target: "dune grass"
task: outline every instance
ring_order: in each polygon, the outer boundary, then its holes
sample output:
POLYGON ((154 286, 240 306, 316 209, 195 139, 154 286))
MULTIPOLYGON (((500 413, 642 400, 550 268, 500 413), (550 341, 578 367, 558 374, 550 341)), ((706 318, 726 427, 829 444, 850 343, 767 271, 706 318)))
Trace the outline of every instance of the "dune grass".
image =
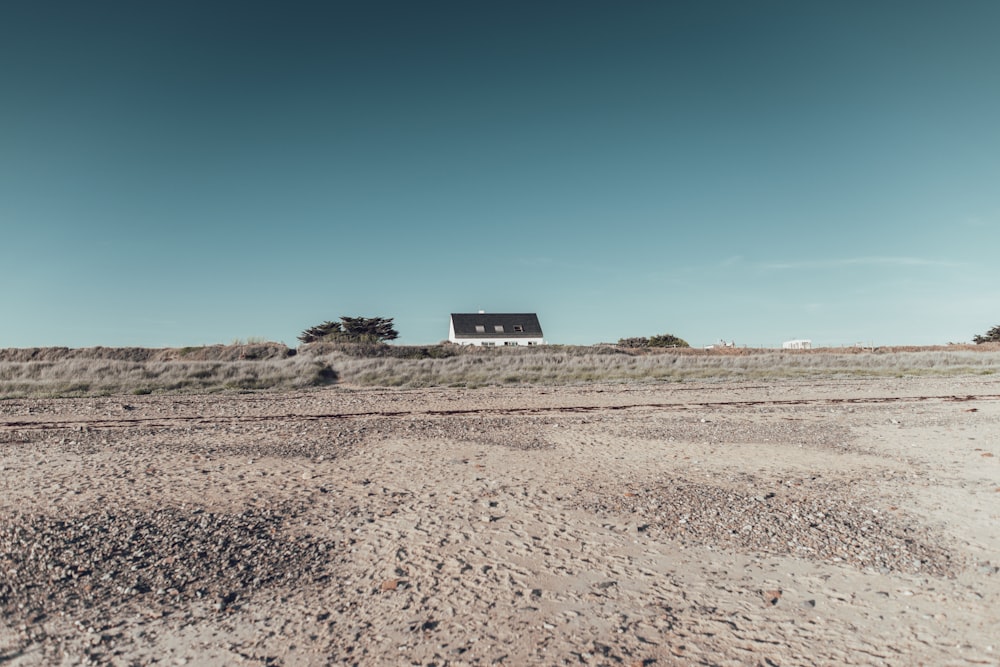
POLYGON ((672 382, 702 380, 762 380, 807 377, 891 377, 941 375, 987 374, 1000 373, 1000 351, 925 351, 849 353, 818 351, 791 353, 767 350, 744 354, 678 353, 668 352, 635 355, 580 352, 580 348, 540 350, 495 350, 440 359, 411 359, 355 358, 333 355, 324 357, 338 372, 341 382, 354 385, 412 387, 449 386, 475 387, 505 385, 559 385, 598 382, 672 382))
POLYGON ((789 378, 948 376, 1000 373, 1000 346, 866 351, 839 349, 803 351, 755 350, 707 351, 703 350, 627 351, 612 346, 499 349, 442 347, 418 348, 395 347, 372 354, 323 346, 248 355, 231 345, 190 349, 142 351, 123 349, 117 359, 114 349, 41 351, 1 351, 0 358, 0 398, 267 391, 291 390, 334 385, 417 388, 424 387, 546 386, 598 383, 638 383, 739 380, 777 380, 789 378))
POLYGON ((157 361, 141 362, 100 359, 69 359, 61 361, 21 362, 0 362, 0 397, 61 397, 124 394, 139 395, 157 393, 210 393, 228 391, 278 390, 298 389, 332 384, 337 381, 337 373, 321 360, 291 357, 286 359, 219 361, 157 361))

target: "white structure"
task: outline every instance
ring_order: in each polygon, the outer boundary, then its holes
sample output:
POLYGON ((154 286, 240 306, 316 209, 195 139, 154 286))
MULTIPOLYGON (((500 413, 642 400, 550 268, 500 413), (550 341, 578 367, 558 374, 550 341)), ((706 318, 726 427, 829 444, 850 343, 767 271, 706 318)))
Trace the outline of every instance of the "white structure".
POLYGON ((450 317, 449 341, 461 345, 492 346, 528 346, 544 344, 543 334, 537 315, 533 313, 512 314, 508 313, 480 313, 452 313, 450 317))
POLYGON ((793 340, 782 342, 782 349, 799 350, 807 350, 812 348, 812 341, 808 339, 800 339, 798 340, 793 340))

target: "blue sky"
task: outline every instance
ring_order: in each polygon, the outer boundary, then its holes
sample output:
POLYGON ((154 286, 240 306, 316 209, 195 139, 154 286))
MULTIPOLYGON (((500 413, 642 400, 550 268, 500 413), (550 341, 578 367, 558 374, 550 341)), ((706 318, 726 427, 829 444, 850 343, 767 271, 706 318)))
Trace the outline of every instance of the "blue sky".
POLYGON ((0 346, 194 346, 256 336, 294 345, 303 328, 344 315, 393 316, 404 344, 434 343, 446 338, 450 311, 537 312, 551 343, 584 344, 671 332, 698 346, 723 339, 753 346, 809 337, 817 344, 939 344, 966 341, 1000 322, 1000 190, 1000 3, 988 2, 270 2, 43 2, 5 3, 0 20, 0 346))

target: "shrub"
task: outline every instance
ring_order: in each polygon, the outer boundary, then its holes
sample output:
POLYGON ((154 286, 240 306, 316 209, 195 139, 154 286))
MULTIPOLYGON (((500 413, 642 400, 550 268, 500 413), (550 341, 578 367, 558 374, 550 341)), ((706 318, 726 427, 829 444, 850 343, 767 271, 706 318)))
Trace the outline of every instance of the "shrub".
POLYGON ((336 384, 339 378, 339 374, 329 365, 321 362, 317 362, 315 373, 310 384, 314 386, 320 386, 332 384, 336 384))
POLYGON ((627 348, 666 347, 681 347, 686 348, 690 347, 687 342, 671 334, 662 334, 653 336, 649 338, 643 337, 635 337, 619 339, 618 346, 627 348))
POLYGON ((654 336, 649 339, 649 347, 679 347, 686 348, 690 347, 688 343, 682 339, 671 334, 663 334, 654 336))
POLYGON ((617 346, 629 348, 643 348, 649 346, 649 339, 645 337, 631 337, 629 338, 623 338, 618 341, 617 346))

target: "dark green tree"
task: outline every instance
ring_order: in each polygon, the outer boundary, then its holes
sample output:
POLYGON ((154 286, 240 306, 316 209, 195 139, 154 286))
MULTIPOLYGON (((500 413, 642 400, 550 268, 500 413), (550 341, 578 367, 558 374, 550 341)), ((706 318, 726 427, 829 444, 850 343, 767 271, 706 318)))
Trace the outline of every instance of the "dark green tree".
POLYGON ((398 333, 393 326, 393 318, 376 317, 372 318, 356 317, 341 317, 344 338, 352 342, 384 342, 398 338, 398 333))
POLYGON ((399 335, 393 326, 393 318, 376 317, 372 318, 342 316, 339 321, 328 321, 305 330, 299 335, 298 340, 303 343, 309 343, 321 341, 359 343, 378 343, 396 339, 399 335))
POLYGON ((987 331, 985 335, 978 335, 974 336, 973 341, 977 344, 992 342, 1000 342, 1000 325, 998 325, 987 331))
POLYGON ((325 340, 330 340, 338 337, 343 334, 343 329, 340 322, 326 321, 321 324, 308 328, 298 336, 298 340, 303 343, 310 343, 325 340))
POLYGON ((648 345, 651 347, 680 347, 685 348, 690 347, 687 342, 680 338, 670 334, 662 334, 650 337, 648 345))

